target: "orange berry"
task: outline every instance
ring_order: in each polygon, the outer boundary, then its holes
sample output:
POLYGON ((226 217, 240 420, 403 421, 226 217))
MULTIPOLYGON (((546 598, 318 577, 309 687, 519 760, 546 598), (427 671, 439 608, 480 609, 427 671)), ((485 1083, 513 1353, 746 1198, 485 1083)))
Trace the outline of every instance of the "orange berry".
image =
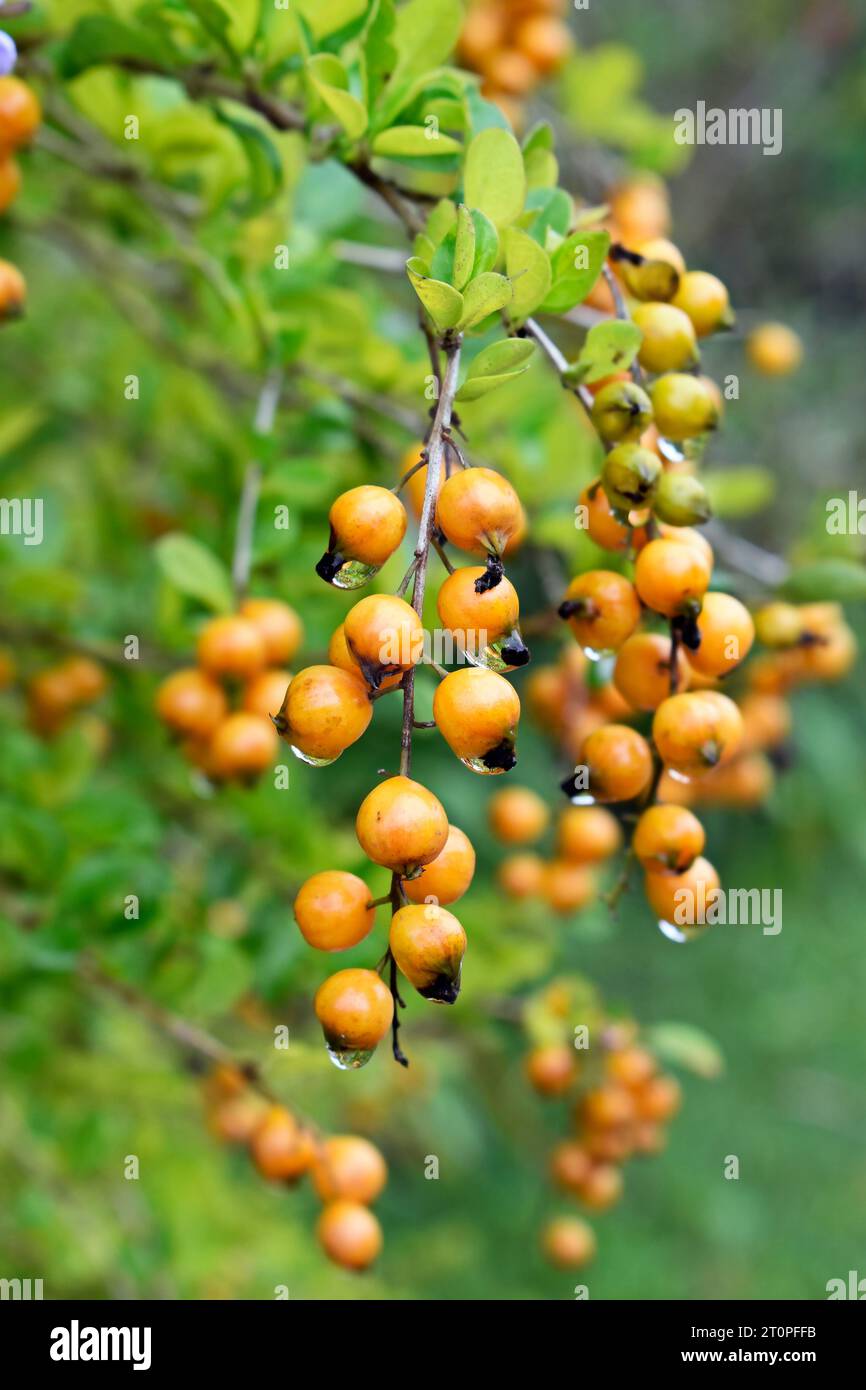
MULTIPOLYGON (((408 498, 410 506, 417 517, 421 515, 426 484, 427 464, 423 465, 408 479, 403 488, 408 498)), ((399 471, 401 477, 422 462, 425 446, 421 444, 412 446, 402 458, 399 471)), ((444 457, 440 463, 437 496, 450 473, 444 457)))
POLYGON ((535 896, 541 892, 544 880, 545 866, 540 857, 534 854, 517 854, 503 860, 497 871, 497 880, 502 891, 508 896, 519 900, 535 896))
POLYGON ((258 628, 249 620, 238 615, 226 615, 211 619, 201 631, 197 646, 197 656, 199 665, 212 676, 248 680, 261 671, 267 660, 264 640, 258 628))
POLYGON ((274 1105, 266 1110, 251 1138, 250 1150, 253 1161, 263 1177, 276 1181, 293 1181, 302 1175, 311 1165, 315 1151, 309 1133, 303 1130, 291 1113, 282 1106, 274 1105))
POLYGON ((531 843, 539 838, 545 831, 549 818, 549 808, 539 795, 529 788, 519 787, 509 787, 495 793, 488 803, 488 819, 492 832, 502 843, 510 845, 531 843))
POLYGON ((605 1210, 614 1205, 622 1197, 623 1181, 621 1170, 612 1164, 601 1163, 593 1166, 578 1191, 582 1202, 593 1210, 600 1211, 605 1210))
POLYGON ((12 75, 0 76, 0 153, 7 153, 17 149, 31 141, 41 121, 41 107, 36 95, 24 82, 12 75))
POLYGON ((639 1046, 631 1045, 611 1051, 606 1060, 606 1072, 611 1081, 631 1089, 643 1086, 656 1073, 657 1067, 655 1059, 649 1051, 639 1046))
POLYGON ((354 1135, 339 1135, 327 1138, 320 1146, 312 1170, 312 1182, 318 1196, 324 1203, 340 1199, 367 1205, 375 1201, 385 1186, 387 1179, 387 1165, 378 1148, 365 1138, 354 1135))
POLYGON ((272 764, 278 748, 278 738, 272 723, 261 716, 242 711, 229 714, 220 724, 212 737, 208 750, 208 763, 210 775, 219 780, 250 780, 256 778, 272 764))
POLYGON ((739 748, 743 732, 742 718, 736 705, 727 697, 717 692, 706 690, 679 694, 668 698, 659 706, 654 716, 652 734, 658 754, 669 768, 686 775, 698 775, 732 758, 739 748))
POLYGON ((332 666, 322 665, 305 668, 292 679, 276 722, 280 735, 308 761, 321 764, 333 761, 365 732, 372 717, 372 705, 362 678, 332 666))
POLYGON ((559 817, 557 835, 557 849, 561 858, 577 864, 588 864, 600 862, 614 854, 622 845, 622 832, 616 817, 600 806, 567 806, 559 817))
MULTIPOLYGON (((660 634, 642 633, 630 637, 621 648, 617 656, 613 677, 616 688, 630 707, 639 710, 654 710, 671 692, 671 662, 672 646, 671 639, 660 634)), ((674 693, 686 690, 689 683, 689 664, 682 649, 678 647, 676 661, 677 674, 674 693)))
POLYGON ((542 893, 546 902, 555 912, 565 915, 581 910, 594 899, 596 888, 595 879, 591 869, 585 865, 573 863, 563 859, 556 859, 546 864, 542 884, 542 893))
POLYGON ((320 950, 339 951, 356 945, 367 936, 374 926, 375 909, 369 906, 371 898, 370 892, 363 880, 348 872, 327 869, 313 875, 304 882, 294 901, 294 915, 301 933, 308 944, 320 950))
POLYGON ((704 858, 700 856, 681 874, 646 872, 644 886, 647 899, 652 910, 660 920, 679 927, 685 931, 706 925, 706 913, 720 887, 720 880, 714 867, 704 858))
POLYGON ((332 1057, 345 1070, 363 1065, 391 1026, 394 1007, 391 993, 377 973, 367 969, 349 968, 337 972, 329 977, 319 986, 314 999, 314 1007, 332 1057))
POLYGON ((105 671, 99 663, 86 656, 74 655, 63 661, 57 669, 65 680, 71 701, 77 704, 92 703, 101 697, 107 689, 107 681, 105 671))
MULTIPOLYGON (((344 625, 340 624, 335 630, 330 639, 328 649, 328 662, 332 665, 350 673, 363 682, 370 693, 374 689, 365 679, 360 667, 353 657, 346 642, 344 625)), ((404 672, 401 668, 381 678, 377 689, 379 693, 398 687, 403 680, 404 672)))
POLYGON ((4 213, 15 200, 20 192, 21 182, 21 176, 19 166, 12 157, 0 155, 0 214, 4 213))
POLYGON ((636 327, 641 331, 643 338, 638 354, 639 363, 649 372, 658 373, 682 370, 695 364, 697 360, 697 350, 695 329, 689 316, 681 309, 667 303, 651 302, 640 304, 634 309, 632 317, 636 327))
POLYGON ((591 733, 584 743, 580 761, 588 770, 588 790, 595 800, 602 803, 627 801, 639 796, 651 780, 653 768, 652 754, 646 740, 634 730, 624 725, 606 724, 591 733))
POLYGON ((550 1170, 554 1183, 574 1195, 578 1195, 592 1168, 592 1160, 583 1145, 578 1140, 563 1140, 555 1146, 550 1159, 550 1170))
POLYGON ((448 540, 460 549, 477 554, 502 555, 508 541, 519 529, 522 522, 523 510, 516 492, 503 476, 489 468, 476 467, 463 469, 449 477, 440 491, 437 512, 438 524, 448 540))
POLYGON ((418 869, 436 859, 445 847, 449 831, 446 814, 439 800, 424 786, 402 775, 389 778, 372 789, 361 804, 356 819, 356 834, 362 849, 373 862, 388 868, 404 877, 414 876, 418 869))
POLYGON ((406 511, 400 499, 390 490, 376 485, 361 485, 342 494, 334 501, 329 512, 330 538, 328 550, 316 566, 317 573, 328 582, 343 588, 355 588, 366 582, 374 571, 380 568, 399 547, 405 534, 407 523, 406 511))
POLYGON ((334 1263, 348 1269, 357 1271, 365 1269, 371 1265, 380 1253, 383 1242, 381 1228, 375 1216, 365 1205, 344 1199, 338 1199, 327 1204, 320 1215, 317 1225, 317 1236, 328 1258, 334 1263))
POLYGON ((485 77, 485 89, 494 89, 505 93, 510 96, 524 97, 538 82, 538 74, 530 59, 517 49, 501 48, 485 55, 482 61, 481 70, 485 77))
POLYGON ((578 1074, 577 1061, 574 1048, 562 1043, 536 1046, 527 1054, 524 1065, 526 1076, 534 1090, 545 1097, 558 1097, 564 1095, 572 1086, 578 1074))
POLYGON ((754 329, 746 339, 746 352, 753 365, 763 374, 773 376, 788 375, 799 367, 803 358, 803 344, 798 335, 786 325, 779 323, 765 323, 754 329))
POLYGON ((269 721, 276 717, 283 705, 292 676, 290 671, 277 669, 271 669, 261 672, 245 685, 242 694, 242 708, 249 713, 256 714, 269 721))
POLYGON ((733 322, 728 291, 723 282, 713 275, 703 271, 691 271, 682 275, 677 291, 672 300, 672 304, 687 314, 694 327, 696 334, 700 337, 708 335, 720 328, 731 326, 733 322))
POLYGON ((622 231, 622 238, 629 247, 651 238, 665 236, 670 224, 670 210, 667 192, 661 180, 650 175, 642 174, 627 181, 610 192, 607 199, 611 215, 622 231))
POLYGON ((292 662, 303 640, 303 625, 297 614, 288 604, 276 599, 253 597, 245 600, 240 606, 239 615, 255 627, 263 641, 266 663, 273 667, 292 662))
POLYGON ((627 1088, 611 1082, 607 1082, 585 1093, 579 1109, 585 1124, 591 1129, 613 1129, 631 1123, 635 1117, 636 1111, 634 1098, 627 1088))
POLYGON ((711 574, 711 566, 698 548, 666 539, 651 540, 639 553, 635 565, 634 584, 641 601, 654 611, 670 618, 696 607, 706 592, 711 574))
POLYGON ((705 596, 697 624, 701 639, 698 649, 689 652, 689 666, 706 676, 719 677, 727 674, 743 661, 753 645, 755 630, 751 615, 741 602, 728 594, 709 591, 705 596))
POLYGON ((210 1107, 207 1114, 207 1122, 210 1132, 222 1142, 233 1144, 249 1144, 262 1118, 264 1103, 258 1098, 251 1095, 242 1095, 236 1097, 223 1099, 210 1107))
POLYGON ((176 671, 161 683, 156 693, 156 710, 159 717, 175 732, 190 738, 208 739, 228 714, 228 703, 222 687, 198 667, 176 671))
POLYGON ((599 478, 580 493, 579 505, 586 509, 584 516, 585 528, 591 540, 601 548, 622 553, 633 546, 637 548, 646 537, 642 529, 626 525, 616 516, 601 482, 599 478))
POLYGON ((758 754, 747 754, 735 758, 729 763, 710 772, 695 785, 699 801, 706 804, 747 808, 751 808, 764 802, 772 791, 774 783, 773 769, 765 757, 758 754))
POLYGON ((705 833, 702 825, 690 810, 682 806, 660 804, 649 807, 642 814, 635 829, 633 840, 633 850, 644 868, 652 872, 680 874, 686 871, 703 850, 705 843, 705 833))
POLYGON ((443 906, 453 903, 463 896, 470 886, 474 875, 476 859, 474 848, 465 833, 454 825, 449 825, 448 836, 444 847, 433 861, 427 864, 418 877, 403 881, 403 891, 412 903, 422 903, 432 899, 443 906))
POLYGON ((0 322, 20 316, 23 311, 26 298, 26 283, 19 270, 12 263, 0 259, 0 322))
POLYGON ((607 1128, 586 1130, 582 1141, 587 1152, 593 1161, 607 1163, 621 1162, 629 1157, 634 1149, 634 1124, 630 1123, 607 1128))
POLYGON ((634 630, 640 618, 640 605, 634 585, 623 576, 612 571, 592 570, 571 581, 559 610, 560 615, 568 620, 571 629, 581 646, 597 653, 618 649, 634 630))
POLYGON ((501 665, 513 667, 526 664, 530 658, 517 630, 519 619, 519 598, 508 577, 502 576, 495 587, 476 592, 476 583, 482 580, 486 572, 482 566, 456 569, 442 584, 437 599, 437 608, 443 627, 453 635, 459 648, 473 658, 481 658, 477 664, 494 665, 488 650, 505 637, 511 639, 501 647, 501 665))
POLYGON ((465 17, 458 43, 458 55, 477 71, 489 53, 501 43, 504 37, 506 16, 495 3, 474 5, 469 10, 465 17))
POLYGON ((412 667, 422 658, 424 634, 420 618, 410 604, 395 595, 374 594, 361 599, 349 611, 344 621, 344 633, 348 649, 370 685, 378 689, 383 678, 412 667))
POLYGON ((667 238, 659 236, 643 241, 631 248, 647 260, 665 262, 673 267, 681 275, 686 273, 686 262, 680 250, 667 238))
POLYGON ((440 732, 458 758, 474 771, 483 774, 498 774, 510 770, 516 763, 515 744, 520 712, 520 700, 513 686, 499 674, 482 668, 462 668, 447 675, 437 686, 433 702, 433 717, 440 732))
POLYGON ((542 1234, 542 1248, 549 1261, 557 1267, 565 1269, 577 1269, 591 1261, 596 1252, 597 1245, 594 1233, 586 1223, 574 1217, 561 1217, 548 1222, 542 1234))
POLYGON ((653 1123, 663 1123, 673 1118, 680 1108, 682 1097, 681 1087, 674 1077, 665 1074, 652 1077, 636 1094, 637 1111, 641 1120, 653 1123))
POLYGON ((570 34, 566 26, 558 19, 544 15, 537 15, 524 20, 517 29, 516 40, 518 48, 540 75, 545 76, 555 71, 565 61, 571 46, 570 34))
POLYGON ((750 691, 741 699, 740 708, 744 730, 742 748, 743 753, 778 747, 789 737, 791 730, 791 711, 787 701, 777 694, 750 691))
POLYGON ((463 960, 466 949, 466 934, 460 922, 447 909, 434 904, 412 904, 401 908, 393 915, 389 935, 390 951, 401 972, 424 998, 443 1004, 454 1004, 459 993, 463 960))
POLYGON ((702 533, 693 527, 675 526, 662 522, 657 522, 660 538, 688 546, 699 551, 705 560, 711 572, 714 564, 714 555, 711 546, 702 533))

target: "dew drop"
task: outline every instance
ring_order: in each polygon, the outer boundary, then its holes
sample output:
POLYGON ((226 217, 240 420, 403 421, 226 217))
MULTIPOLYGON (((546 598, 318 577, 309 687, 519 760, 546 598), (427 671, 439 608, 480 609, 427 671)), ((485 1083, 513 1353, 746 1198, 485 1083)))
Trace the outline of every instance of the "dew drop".
POLYGON ((373 1055, 373 1049, 366 1050, 356 1049, 337 1049, 326 1043, 326 1050, 331 1063, 340 1070, 356 1070, 366 1065, 373 1055))
POLYGON ((688 775, 669 766, 666 770, 672 779, 683 784, 689 784, 693 779, 688 775))
POLYGON ((664 920, 658 920, 657 925, 659 930, 665 938, 677 944, 685 944, 688 938, 685 933, 677 926, 664 920))
POLYGON ((336 758, 326 758, 324 759, 316 758, 306 753, 294 745, 290 744, 291 751, 298 759, 307 764, 312 766, 319 767, 327 766, 336 761, 336 758))
POLYGON ((330 581, 334 587, 345 590, 352 590, 365 586, 378 571, 379 566, 371 566, 356 560, 346 560, 330 581))

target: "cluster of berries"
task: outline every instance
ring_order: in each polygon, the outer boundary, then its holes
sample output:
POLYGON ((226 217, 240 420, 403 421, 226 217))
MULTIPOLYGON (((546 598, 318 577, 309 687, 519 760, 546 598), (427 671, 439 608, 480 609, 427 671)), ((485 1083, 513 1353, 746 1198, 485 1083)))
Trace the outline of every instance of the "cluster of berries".
POLYGON ((482 94, 497 103, 516 129, 522 124, 521 99, 526 98, 539 83, 552 75, 562 66, 571 48, 571 38, 563 17, 566 0, 471 0, 456 51, 461 64, 482 75, 482 94))
MULTIPOLYGON (((41 107, 33 91, 23 82, 10 74, 7 48, 5 44, 0 53, 4 70, 0 78, 0 214, 5 212, 18 196, 21 186, 21 172, 14 154, 31 142, 41 122, 41 107)), ((0 260, 0 323, 19 316, 23 312, 26 296, 25 281, 18 268, 8 261, 0 260)), ((10 43, 8 36, 4 34, 3 39, 10 43)))
POLYGON ((45 668, 30 678, 25 687, 25 696, 29 726, 40 738, 49 739, 61 733, 80 710, 95 703, 105 694, 108 684, 105 672, 99 663, 84 655, 71 655, 55 665, 45 668))
POLYGON ((244 600, 237 613, 214 617, 203 626, 197 644, 197 665, 177 671, 164 680, 157 691, 156 708, 160 718, 176 736, 188 761, 214 781, 252 782, 273 764, 279 742, 274 725, 292 679, 288 666, 300 646, 303 635, 302 623, 292 608, 277 599, 255 597, 244 600))
MULTIPOLYGON (((665 1147, 665 1127, 681 1106, 681 1090, 675 1078, 662 1072, 650 1047, 640 1042, 635 1024, 607 1018, 592 991, 587 997, 569 980, 555 980, 532 1005, 533 1023, 544 1023, 545 1041, 534 1046, 525 1058, 526 1075, 534 1090, 543 1097, 568 1102, 572 1133, 556 1145, 550 1157, 550 1175, 557 1189, 577 1199, 588 1210, 599 1214, 619 1202, 624 1187, 621 1166, 629 1157, 656 1155, 665 1147), (566 1019, 572 1017, 579 998, 587 1014, 586 1037, 599 1040, 579 1052, 575 1041, 565 1041, 566 1019)), ((577 1268, 590 1261, 596 1250, 596 1234, 586 1222, 572 1215, 551 1219, 542 1232, 542 1246, 549 1260, 560 1268, 577 1268)))
MULTIPOLYGON (((593 901, 597 893, 595 869, 613 856, 623 844, 621 823, 603 806, 567 806, 557 816, 554 853, 548 860, 527 848, 504 859, 498 868, 498 882, 504 893, 514 899, 540 898, 556 913, 565 915, 579 911, 593 901)), ((502 844, 512 847, 531 845, 539 841, 548 829, 550 814, 547 804, 532 790, 520 786, 499 791, 491 798, 488 809, 490 827, 494 835, 502 844)))
POLYGON ((346 1269, 360 1271, 370 1266, 381 1251, 383 1240, 380 1224, 369 1208, 381 1193, 387 1181, 387 1166, 381 1153, 368 1139, 355 1135, 322 1136, 280 1104, 270 1104, 253 1090, 239 1068, 224 1063, 215 1068, 205 1082, 204 1097, 210 1131, 223 1142, 246 1146, 257 1170, 266 1180, 293 1186, 306 1174, 323 1206, 317 1225, 317 1236, 328 1259, 346 1269))

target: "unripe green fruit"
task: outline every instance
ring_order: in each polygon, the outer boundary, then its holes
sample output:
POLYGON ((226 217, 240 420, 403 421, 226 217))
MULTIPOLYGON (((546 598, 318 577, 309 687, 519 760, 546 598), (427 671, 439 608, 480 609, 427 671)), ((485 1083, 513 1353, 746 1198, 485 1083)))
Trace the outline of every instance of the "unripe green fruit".
POLYGON ((642 388, 631 382, 613 382, 601 389, 595 399, 591 412, 593 423, 599 434, 606 443, 613 444, 622 441, 637 439, 653 420, 653 409, 649 396, 642 388))
POLYGON ((690 527, 707 521, 712 513, 709 497, 703 484, 691 474, 667 472, 662 474, 652 497, 653 512, 658 519, 670 525, 681 527, 690 527))
POLYGON ((602 472, 602 485, 612 506, 626 513, 645 504, 652 495, 662 472, 661 462, 657 454, 634 443, 624 443, 615 448, 607 455, 602 472))

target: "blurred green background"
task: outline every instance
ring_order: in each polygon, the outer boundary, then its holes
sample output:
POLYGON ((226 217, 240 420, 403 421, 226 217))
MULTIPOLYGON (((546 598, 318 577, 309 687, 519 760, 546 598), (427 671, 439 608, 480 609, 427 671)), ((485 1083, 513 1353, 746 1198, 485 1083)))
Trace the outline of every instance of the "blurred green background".
MULTIPOLYGON (((102 728, 75 726, 47 745, 26 732, 20 689, 0 695, 0 1038, 5 1070, 0 1105, 0 1276, 43 1277, 46 1297, 269 1298, 280 1284, 296 1299, 568 1299, 579 1280, 595 1298, 823 1298, 827 1281, 862 1265, 866 1219, 862 910, 866 724, 857 668, 843 686, 794 696, 796 760, 763 810, 709 813, 708 846, 726 885, 783 889, 784 931, 721 927, 684 949, 662 939, 634 890, 613 921, 601 906, 570 920, 502 899, 491 883, 500 854, 485 827, 490 783, 465 772, 433 733, 418 736, 415 769, 478 848, 479 874, 459 913, 471 941, 458 1007, 435 1012, 413 995, 405 1016, 406 1074, 382 1053, 360 1074, 337 1074, 324 1057, 308 1001, 326 970, 295 930, 290 903, 303 877, 324 866, 369 872, 351 830, 355 808, 381 768, 395 769, 400 731, 397 702, 382 700, 369 733, 329 769, 292 764, 290 790, 208 791, 171 747, 151 711, 160 651, 184 665, 206 610, 178 592, 156 562, 155 538, 181 528, 228 561, 243 470, 252 450, 250 342, 233 303, 250 277, 275 314, 294 362, 267 465, 256 539, 254 588, 289 600, 306 622, 305 663, 318 658, 349 603, 314 577, 332 495, 361 480, 391 482, 423 412, 424 351, 404 282, 351 265, 341 242, 402 245, 398 232, 335 166, 303 171, 295 137, 282 137, 288 197, 245 222, 232 204, 232 150, 189 158, 208 187, 209 214, 189 239, 115 184, 70 167, 46 143, 24 158, 25 195, 0 230, 0 254, 23 266, 31 289, 27 320, 2 331, 7 370, 0 375, 0 468, 4 495, 45 497, 46 542, 29 550, 4 538, 0 552, 0 635, 25 676, 45 667, 58 636, 114 645, 139 634, 142 663, 115 665, 102 728), (703 1029, 723 1050, 726 1070, 712 1082, 684 1074, 685 1103, 662 1156, 628 1165, 624 1202, 596 1219, 600 1254, 585 1276, 553 1272, 538 1252, 538 1229, 559 1203, 545 1176, 548 1150, 569 1129, 566 1108, 534 1097, 521 1075, 527 1038, 503 1006, 565 971, 591 977, 610 1005, 649 1026, 674 1020, 703 1029), (389 1158, 391 1180, 377 1207, 387 1242, 377 1269, 359 1279, 327 1265, 311 1233, 318 1207, 308 1191, 273 1190, 207 1135, 197 1079, 144 1021, 80 983, 73 970, 85 948, 138 988, 260 1062, 274 1088, 329 1129, 369 1133, 389 1158), (276 237, 291 245, 293 271, 279 277, 265 270, 276 237), (269 1046, 274 1022, 289 1022, 293 1044, 285 1055, 269 1046), (291 532, 274 532, 271 507, 290 505, 291 532), (125 921, 123 899, 138 894, 141 919, 125 921), (140 1181, 123 1178, 127 1154, 140 1156, 140 1181), (740 1181, 723 1178, 727 1155, 740 1158, 740 1181), (140 400, 124 399, 127 375, 140 377, 140 400), (425 1179, 425 1156, 439 1157, 439 1181, 425 1179)), ((766 1, 735 7, 620 0, 569 16, 579 51, 568 74, 529 105, 556 120, 566 186, 591 200, 633 166, 670 173, 676 239, 689 261, 723 275, 745 329, 767 317, 792 323, 807 343, 803 370, 782 382, 758 377, 745 365, 741 330, 709 345, 705 363, 715 378, 738 372, 741 388, 708 464, 732 477, 727 524, 788 558, 862 552, 862 538, 827 538, 823 503, 859 484, 864 441, 856 305, 864 287, 862 239, 851 213, 862 183, 863 37, 855 4, 766 1), (661 117, 696 102, 784 108, 784 153, 772 160, 753 148, 705 150, 674 169, 661 117), (641 109, 619 130, 615 114, 632 95, 641 109)), ((465 408, 472 448, 508 471, 530 510, 535 544, 558 548, 570 573, 593 553, 573 529, 572 505, 596 460, 577 411, 539 364, 507 393, 465 408)), ((557 802, 560 769, 542 736, 523 720, 517 778, 557 802)), ((100 68, 72 84, 77 107, 98 122, 129 108, 130 90, 100 68)), ((534 548, 513 566, 524 614, 544 605, 534 548)), ((184 171, 182 150, 150 147, 141 154, 157 177, 184 171)), ((161 83, 138 82, 135 102, 178 122, 161 83)), ((407 555, 382 571, 381 587, 395 587, 407 555)), ((538 641, 535 662, 555 657, 556 647, 538 641)), ((370 941, 348 963, 372 964, 370 941)), ((433 684, 419 676, 424 718, 433 684)))

